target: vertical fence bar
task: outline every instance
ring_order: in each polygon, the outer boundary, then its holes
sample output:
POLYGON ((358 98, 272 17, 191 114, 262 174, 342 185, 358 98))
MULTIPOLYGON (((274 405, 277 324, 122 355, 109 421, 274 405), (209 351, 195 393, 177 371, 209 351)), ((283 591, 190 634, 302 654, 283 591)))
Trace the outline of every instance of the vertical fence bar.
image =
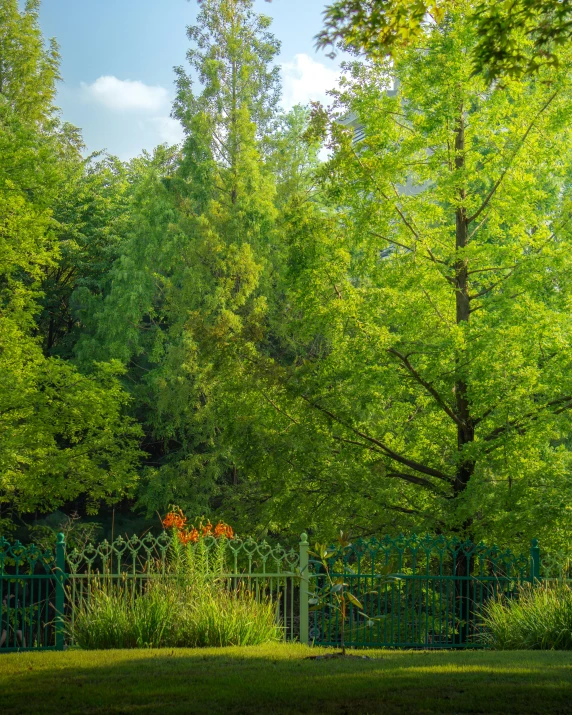
POLYGON ((537 539, 533 539, 531 543, 530 556, 530 566, 531 570, 530 575, 531 581, 533 584, 540 579, 540 552, 539 543, 537 539))
POLYGON ((55 640, 56 650, 64 650, 64 611, 65 589, 65 538, 63 533, 59 533, 57 538, 56 549, 56 589, 55 598, 56 602, 55 633, 55 640))
POLYGON ((299 549, 300 590, 300 605, 299 609, 300 619, 300 643, 309 644, 309 581, 310 575, 309 571, 308 550, 308 537, 306 533, 302 533, 300 538, 299 549))

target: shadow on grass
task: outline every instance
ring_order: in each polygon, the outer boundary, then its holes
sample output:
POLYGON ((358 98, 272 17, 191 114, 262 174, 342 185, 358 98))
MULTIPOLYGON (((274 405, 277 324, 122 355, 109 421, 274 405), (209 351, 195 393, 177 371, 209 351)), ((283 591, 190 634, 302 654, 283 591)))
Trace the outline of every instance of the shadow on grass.
POLYGON ((385 652, 367 653, 377 659, 307 660, 311 651, 302 647, 273 646, 261 648, 243 648, 199 651, 179 650, 83 652, 76 651, 58 654, 19 654, 0 659, 0 712, 6 713, 239 713, 504 713, 572 713, 572 653, 495 653, 475 652, 459 653, 385 652))

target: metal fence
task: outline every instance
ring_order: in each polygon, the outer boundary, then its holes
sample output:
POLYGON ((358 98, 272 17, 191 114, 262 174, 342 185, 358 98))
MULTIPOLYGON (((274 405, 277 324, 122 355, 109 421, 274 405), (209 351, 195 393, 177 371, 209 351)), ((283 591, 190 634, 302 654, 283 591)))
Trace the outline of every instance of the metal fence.
POLYGON ((25 546, 18 542, 12 544, 0 537, 0 652, 27 649, 64 649, 65 546, 62 534, 59 534, 55 549, 43 550, 34 545, 25 546))
MULTIPOLYGON (((481 612, 488 600, 502 594, 513 597, 522 583, 533 583, 541 577, 538 542, 534 541, 528 555, 523 556, 480 544, 432 536, 360 539, 345 547, 330 547, 325 565, 310 552, 307 534, 301 534, 298 549, 287 549, 261 541, 233 539, 224 542, 224 562, 215 575, 222 588, 247 590, 257 598, 270 598, 276 605, 276 615, 285 640, 334 646, 342 644, 342 627, 339 603, 339 583, 361 604, 348 606, 343 626, 345 644, 352 647, 471 648, 482 646, 481 612), (313 606, 315 593, 329 594, 313 606)), ((66 550, 62 533, 53 551, 0 539, 0 623, 0 652, 27 649, 61 649, 71 642, 75 609, 89 598, 94 585, 103 578, 134 595, 142 593, 153 578, 170 577, 172 535, 164 532, 157 536, 132 537, 66 550)), ((219 557, 220 542, 210 536, 199 541, 203 559, 219 557)))
POLYGON ((332 547, 325 560, 310 562, 315 591, 322 595, 316 608, 311 614, 309 635, 316 645, 340 645, 342 640, 349 647, 454 648, 483 647, 482 613, 487 601, 500 595, 514 597, 523 583, 534 582, 539 576, 539 545, 534 541, 529 555, 524 556, 481 544, 442 537, 413 537, 358 540, 346 547, 332 547), (348 602, 342 632, 341 592, 336 584, 342 584, 360 605, 348 602))
MULTIPOLYGON (((200 549, 206 563, 221 557, 221 562, 211 575, 224 587, 235 591, 246 590, 256 599, 269 598, 276 604, 277 619, 281 627, 285 641, 299 638, 299 604, 300 600, 299 553, 292 549, 288 550, 278 545, 272 546, 264 541, 234 539, 221 541, 209 536, 185 548, 200 549), (221 543, 225 553, 220 554, 221 543)), ((169 551, 172 547, 173 536, 163 531, 158 537, 149 534, 142 538, 136 536, 126 540, 120 537, 111 543, 104 541, 96 545, 91 544, 80 550, 71 550, 67 556, 66 590, 69 615, 73 631, 74 607, 89 599, 92 586, 103 579, 119 585, 129 594, 142 592, 150 580, 160 577, 168 579, 177 575, 169 570, 169 551)))
MULTIPOLYGON (((63 534, 59 534, 56 548, 43 550, 34 545, 13 544, 0 538, 0 651, 63 649, 65 644, 73 646, 73 626, 77 607, 89 601, 94 587, 104 583, 129 596, 141 595, 153 579, 177 577, 170 567, 173 536, 163 531, 158 537, 148 534, 142 538, 117 539, 66 551, 63 534)), ((237 591, 248 591, 255 599, 270 599, 276 605, 276 619, 281 628, 284 640, 307 640, 307 610, 303 623, 300 616, 309 597, 300 595, 305 592, 300 573, 301 555, 305 553, 307 562, 307 541, 301 540, 299 550, 288 549, 262 541, 233 539, 225 541, 223 559, 212 574, 222 588, 237 591)), ((208 536, 192 548, 200 548, 206 562, 220 556, 221 541, 208 536)))

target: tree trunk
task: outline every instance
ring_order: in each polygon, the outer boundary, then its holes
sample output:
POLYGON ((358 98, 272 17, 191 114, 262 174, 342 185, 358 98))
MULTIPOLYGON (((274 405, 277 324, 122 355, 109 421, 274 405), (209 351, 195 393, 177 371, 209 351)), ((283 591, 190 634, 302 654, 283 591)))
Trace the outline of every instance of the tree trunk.
MULTIPOLYGON (((474 460, 463 458, 463 452, 466 446, 474 441, 475 431, 468 398, 467 384, 462 375, 463 365, 465 361, 463 353, 456 355, 457 377, 455 383, 456 413, 459 419, 457 426, 457 446, 459 458, 456 468, 454 487, 454 497, 458 497, 466 488, 473 474, 475 466, 474 460)), ((462 178, 459 193, 459 202, 456 211, 456 256, 455 269, 456 324, 469 323, 470 315, 470 304, 468 282, 468 263, 463 251, 468 243, 468 218, 465 204, 466 192, 462 178)), ((455 609, 458 631, 455 639, 458 644, 465 643, 470 633, 470 625, 472 621, 470 590, 470 560, 464 552, 459 552, 454 562, 455 588, 455 609)), ((461 105, 455 140, 455 170, 462 172, 465 166, 465 131, 463 107, 461 105)), ((462 526, 462 531, 466 531, 472 520, 467 520, 462 526)))
MULTIPOLYGON (((458 255, 455 264, 456 324, 469 323, 470 313, 470 305, 468 283, 468 270, 467 259, 462 253, 468 242, 468 228, 467 213, 465 204, 466 194, 466 189, 462 185, 459 191, 459 204, 456 210, 456 250, 458 255)), ((464 361, 462 355, 457 355, 457 378, 455 384, 456 412, 459 419, 457 426, 457 447, 460 455, 463 451, 466 445, 474 441, 474 426, 467 394, 467 385, 460 372, 464 361)), ((466 460, 461 457, 457 465, 454 486, 454 493, 455 497, 464 491, 474 471, 475 464, 473 460, 466 460)), ((462 106, 455 138, 455 167, 457 171, 463 171, 465 164, 465 130, 462 106)))

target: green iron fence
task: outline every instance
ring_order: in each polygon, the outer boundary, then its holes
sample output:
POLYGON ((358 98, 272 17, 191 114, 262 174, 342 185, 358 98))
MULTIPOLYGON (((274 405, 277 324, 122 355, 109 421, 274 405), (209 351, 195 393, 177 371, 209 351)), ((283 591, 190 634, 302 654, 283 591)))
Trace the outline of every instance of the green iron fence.
POLYGON ((0 652, 19 650, 48 649, 64 649, 64 599, 65 563, 63 534, 60 534, 55 549, 43 550, 34 545, 25 546, 18 542, 12 544, 0 537, 0 652))
MULTIPOLYGON (((158 537, 148 534, 142 538, 135 536, 127 540, 120 537, 111 542, 104 541, 96 545, 89 544, 84 548, 71 550, 66 557, 67 600, 70 618, 72 625, 75 611, 74 606, 89 599, 92 586, 103 579, 122 586, 126 594, 141 593, 150 580, 160 577, 169 577, 168 558, 173 536, 163 531, 158 537)), ((300 552, 277 545, 272 546, 265 541, 258 542, 252 539, 243 540, 236 538, 224 542, 223 569, 215 575, 228 589, 247 590, 256 598, 270 598, 276 605, 276 618, 282 628, 284 640, 297 640, 300 636, 300 579, 299 574, 300 552)), ((209 536, 201 540, 200 547, 206 560, 218 558, 219 540, 209 536)), ((199 548, 191 545, 187 548, 199 548)))
MULTIPOLYGON (((480 615, 487 600, 500 594, 513 596, 521 584, 541 578, 538 542, 534 541, 529 555, 523 556, 480 544, 441 537, 406 537, 358 540, 346 547, 330 547, 327 562, 330 577, 348 584, 348 590, 360 601, 362 609, 350 605, 344 625, 344 644, 353 647, 462 648, 480 646, 480 615)), ((66 551, 62 533, 54 550, 45 550, 0 539, 0 618, 2 625, 0 651, 27 649, 59 649, 72 644, 64 622, 73 623, 75 606, 90 598, 91 587, 103 577, 122 586, 128 593, 141 593, 152 579, 167 574, 172 535, 164 532, 157 536, 121 538, 66 551)), ((276 617, 283 629, 284 639, 324 645, 341 645, 342 624, 334 590, 316 610, 310 609, 314 592, 324 591, 328 577, 321 563, 310 557, 307 534, 302 534, 297 550, 248 539, 231 539, 225 545, 226 560, 221 580, 228 589, 247 589, 257 597, 271 598, 276 605, 276 617)), ((209 537, 201 541, 207 555, 216 549, 216 539, 209 537)))
POLYGON ((310 616, 309 637, 317 645, 341 645, 342 635, 339 593, 329 587, 330 580, 342 582, 362 607, 349 604, 344 626, 343 640, 348 647, 442 648, 473 648, 482 646, 481 614, 486 601, 499 595, 514 596, 521 584, 535 581, 540 576, 538 542, 534 541, 529 555, 523 556, 481 544, 442 537, 418 537, 414 535, 409 537, 358 540, 344 548, 332 546, 326 559, 327 571, 319 561, 310 561, 310 590, 320 595, 319 604, 310 616))

